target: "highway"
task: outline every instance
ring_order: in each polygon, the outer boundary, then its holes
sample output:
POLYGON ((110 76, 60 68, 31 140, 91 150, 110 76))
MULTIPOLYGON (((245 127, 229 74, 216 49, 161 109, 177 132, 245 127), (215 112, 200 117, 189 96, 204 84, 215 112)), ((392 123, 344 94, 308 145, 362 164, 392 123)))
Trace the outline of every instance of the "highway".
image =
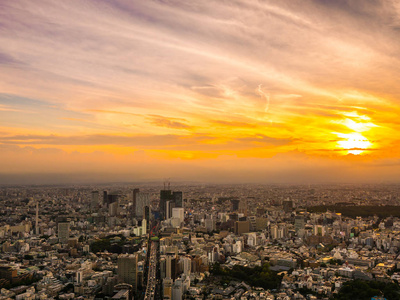
POLYGON ((157 272, 157 254, 158 242, 152 241, 151 243, 151 247, 149 259, 149 264, 148 277, 146 290, 144 299, 147 300, 154 300, 156 291, 157 283, 156 270, 157 272))

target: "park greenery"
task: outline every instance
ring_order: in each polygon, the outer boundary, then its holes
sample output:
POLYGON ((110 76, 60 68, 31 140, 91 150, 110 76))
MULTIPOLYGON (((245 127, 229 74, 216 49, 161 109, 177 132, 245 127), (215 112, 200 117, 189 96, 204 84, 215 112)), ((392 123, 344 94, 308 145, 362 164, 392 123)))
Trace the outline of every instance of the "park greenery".
POLYGON ((268 263, 265 263, 261 266, 257 266, 253 268, 236 265, 231 268, 222 267, 218 262, 212 266, 211 271, 210 271, 212 275, 221 277, 222 281, 228 283, 233 280, 242 281, 251 286, 257 287, 261 287, 265 289, 278 289, 281 283, 282 277, 283 276, 277 275, 277 272, 271 271, 268 263))
POLYGON ((91 252, 95 253, 107 251, 111 253, 115 253, 119 254, 123 252, 123 246, 126 245, 130 244, 136 247, 136 240, 134 240, 128 241, 127 238, 122 235, 111 235, 93 242, 90 246, 91 252))
POLYGON ((354 218, 358 216, 363 217, 373 216, 376 215, 381 218, 384 218, 392 216, 400 216, 400 206, 365 206, 343 205, 321 205, 317 206, 307 207, 308 212, 318 213, 322 213, 328 210, 332 212, 340 213, 344 216, 354 218))
POLYGON ((338 294, 333 298, 336 300, 346 300, 350 299, 355 300, 359 300, 370 299, 375 296, 382 296, 388 300, 396 300, 400 299, 400 288, 398 284, 393 283, 389 283, 374 281, 352 280, 344 283, 338 294))

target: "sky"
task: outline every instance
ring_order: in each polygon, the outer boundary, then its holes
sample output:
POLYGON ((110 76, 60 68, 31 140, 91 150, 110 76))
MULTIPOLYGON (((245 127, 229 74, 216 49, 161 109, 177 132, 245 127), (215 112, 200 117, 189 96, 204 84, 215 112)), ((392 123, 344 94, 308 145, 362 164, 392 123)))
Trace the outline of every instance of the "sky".
POLYGON ((169 180, 174 181, 285 183, 320 183, 399 182, 400 174, 400 3, 396 0, 313 0, 296 1, 216 0, 113 1, 89 0, 49 1, 0 0, 0 183, 46 183, 169 180))

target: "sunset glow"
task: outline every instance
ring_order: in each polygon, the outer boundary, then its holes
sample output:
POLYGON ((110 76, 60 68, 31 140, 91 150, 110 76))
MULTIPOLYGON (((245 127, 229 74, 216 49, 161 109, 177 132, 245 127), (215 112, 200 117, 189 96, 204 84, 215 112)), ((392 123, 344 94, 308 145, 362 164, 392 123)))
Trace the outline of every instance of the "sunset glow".
POLYGON ((263 1, 80 1, 22 1, 3 1, 0 5, 0 162, 3 182, 29 182, 29 174, 45 174, 44 180, 56 181, 54 174, 75 178, 90 174, 101 180, 147 180, 169 177, 185 180, 214 180, 287 182, 370 181, 399 179, 400 75, 399 51, 400 47, 400 16, 395 1, 263 1))

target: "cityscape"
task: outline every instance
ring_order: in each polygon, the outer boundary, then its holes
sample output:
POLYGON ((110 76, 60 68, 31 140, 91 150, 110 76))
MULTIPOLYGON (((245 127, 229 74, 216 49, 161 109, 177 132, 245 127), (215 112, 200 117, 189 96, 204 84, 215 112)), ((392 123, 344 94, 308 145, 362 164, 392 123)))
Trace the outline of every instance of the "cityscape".
POLYGON ((0 300, 120 299, 135 300, 400 300, 400 0, 74 0, 0 0, 0 300))
POLYGON ((378 293, 374 299, 397 299, 399 295, 400 263, 400 222, 399 213, 400 185, 227 185, 174 184, 166 181, 162 184, 140 184, 133 187, 124 183, 105 186, 35 186, 1 187, 0 200, 2 204, 0 224, 1 251, 0 275, 1 299, 276 299, 351 299, 352 295, 378 293), (373 283, 372 287, 356 286, 362 282, 373 283))

